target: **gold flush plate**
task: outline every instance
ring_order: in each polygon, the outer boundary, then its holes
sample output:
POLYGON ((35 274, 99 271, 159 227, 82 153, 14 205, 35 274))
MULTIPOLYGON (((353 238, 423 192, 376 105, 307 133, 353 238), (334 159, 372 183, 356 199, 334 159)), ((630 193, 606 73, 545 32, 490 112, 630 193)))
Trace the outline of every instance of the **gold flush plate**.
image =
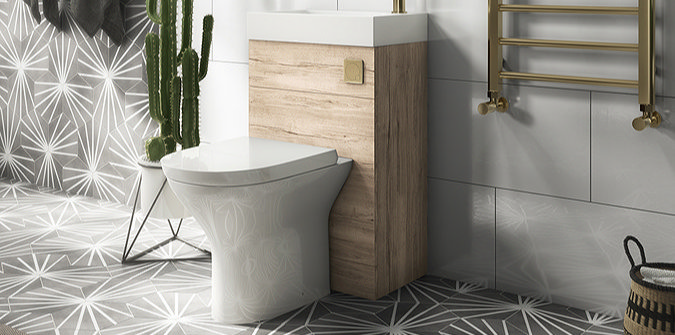
POLYGON ((344 82, 352 84, 364 84, 364 60, 345 59, 344 64, 344 82))

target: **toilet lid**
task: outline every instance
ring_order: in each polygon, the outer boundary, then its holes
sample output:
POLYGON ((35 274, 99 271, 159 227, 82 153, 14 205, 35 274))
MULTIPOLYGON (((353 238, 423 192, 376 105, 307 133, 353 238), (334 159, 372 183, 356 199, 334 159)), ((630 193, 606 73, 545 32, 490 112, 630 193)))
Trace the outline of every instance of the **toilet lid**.
POLYGON ((171 180, 190 184, 210 186, 242 186, 263 183, 290 177, 336 164, 337 160, 336 150, 306 145, 249 137, 242 137, 211 144, 205 144, 168 155, 161 159, 161 164, 166 177, 171 180))

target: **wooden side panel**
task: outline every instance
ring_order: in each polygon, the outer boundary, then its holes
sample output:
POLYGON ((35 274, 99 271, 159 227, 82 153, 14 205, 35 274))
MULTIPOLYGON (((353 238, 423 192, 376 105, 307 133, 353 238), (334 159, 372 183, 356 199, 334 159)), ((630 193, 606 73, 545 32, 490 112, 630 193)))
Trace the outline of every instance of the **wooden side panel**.
POLYGON ((331 289, 341 292, 350 294, 368 299, 374 300, 380 298, 375 293, 377 290, 375 286, 375 275, 376 268, 371 266, 336 259, 331 261, 330 271, 331 273, 331 289))
POLYGON ((376 199, 376 249, 378 253, 378 259, 386 259, 387 265, 377 264, 378 284, 386 281, 380 276, 388 276, 388 291, 394 290, 425 274, 427 258, 426 235, 427 213, 427 114, 426 43, 409 44, 381 47, 376 49, 376 60, 388 58, 387 64, 376 65, 376 105, 375 113, 376 127, 375 148, 376 156, 375 167, 376 199), (380 80, 389 82, 380 85, 380 80), (386 242, 379 239, 386 236, 386 242))
POLYGON ((374 55, 373 48, 323 45, 250 40, 249 45, 249 59, 250 87, 261 87, 340 95, 373 99, 374 95, 374 55), (364 85, 354 85, 344 83, 344 62, 346 58, 363 60, 365 64, 364 73, 364 85))
MULTIPOLYGON (((386 195, 390 193, 389 171, 378 165, 374 172, 376 197, 375 212, 375 246, 377 269, 377 297, 390 293, 390 278, 389 273, 390 261, 389 238, 390 229, 389 221, 394 218, 395 213, 391 213, 389 201, 386 195)), ((375 117, 375 161, 379 164, 390 161, 392 155, 389 151, 390 117, 390 81, 389 74, 391 57, 389 53, 391 46, 375 48, 375 117)))

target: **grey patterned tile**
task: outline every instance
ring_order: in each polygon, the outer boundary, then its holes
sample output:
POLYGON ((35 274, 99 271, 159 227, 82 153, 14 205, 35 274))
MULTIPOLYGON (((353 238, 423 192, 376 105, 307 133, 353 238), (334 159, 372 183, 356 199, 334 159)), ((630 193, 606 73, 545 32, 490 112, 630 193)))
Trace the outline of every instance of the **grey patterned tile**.
POLYGON ((449 280, 434 276, 424 276, 416 281, 397 290, 387 296, 398 302, 429 304, 437 304, 445 301, 458 292, 453 287, 454 282, 449 280))
POLYGON ((59 335, 56 330, 51 314, 43 314, 32 312, 18 313, 6 312, 0 316, 0 322, 7 325, 32 335, 59 335))
POLYGON ((330 295, 320 300, 320 301, 331 313, 352 314, 365 314, 363 313, 373 314, 381 311, 393 305, 395 302, 392 298, 386 296, 376 301, 373 301, 345 294, 339 293, 334 293, 330 295))
POLYGON ((458 320, 440 331, 440 334, 455 335, 470 335, 479 334, 502 335, 521 335, 526 334, 526 332, 513 326, 503 319, 489 319, 475 318, 465 319, 463 318, 458 320))
MULTIPOLYGON (((229 326, 210 320, 211 295, 210 262, 152 262, 121 265, 119 261, 129 218, 129 209, 118 204, 65 194, 19 182, 9 182, 0 180, 0 227, 4 221, 5 229, 0 229, 0 252, 3 256, 0 277, 0 321, 35 334, 153 334, 157 332, 172 334, 414 334, 620 334, 621 320, 600 314, 569 308, 534 299, 484 288, 474 283, 465 283, 433 276, 426 276, 377 301, 372 301, 338 293, 333 294, 307 306, 259 324, 229 326)), ((171 235, 164 220, 149 220, 138 243, 141 248, 171 235)), ((198 240, 205 238, 194 220, 187 220, 181 234, 198 240)), ((170 248, 161 256, 175 256, 177 251, 170 248)))
POLYGON ((457 315, 462 318, 498 318, 507 319, 520 310, 520 303, 517 296, 492 290, 476 290, 455 295, 443 302, 444 306, 457 315))
POLYGON ((245 329, 244 327, 217 323, 210 318, 210 310, 195 294, 165 293, 155 293, 141 297, 127 304, 133 315, 133 320, 102 330, 100 334, 125 335, 159 334, 166 334, 236 334, 245 329))
POLYGON ((258 324, 249 324, 249 329, 239 334, 243 335, 248 334, 309 334, 313 332, 308 327, 321 318, 331 313, 322 303, 315 302, 267 321, 262 322, 258 324))
POLYGON ((376 314, 383 322, 385 326, 384 334, 405 332, 423 335, 438 334, 440 330, 446 327, 453 322, 459 317, 440 304, 398 303, 393 306, 383 311, 376 314))
POLYGON ((552 331, 562 334, 578 335, 583 333, 590 325, 583 319, 577 318, 577 315, 564 306, 544 302, 536 299, 523 297, 518 296, 519 308, 518 312, 507 319, 507 323, 511 324, 518 328, 533 334, 545 333, 547 331, 552 331))
POLYGON ((5 297, 10 297, 32 290, 37 289, 42 287, 42 277, 48 273, 54 277, 58 277, 58 272, 69 268, 69 261, 65 255, 60 256, 44 255, 29 255, 20 257, 3 259, 2 264, 2 275, 0 278, 0 296, 5 297))

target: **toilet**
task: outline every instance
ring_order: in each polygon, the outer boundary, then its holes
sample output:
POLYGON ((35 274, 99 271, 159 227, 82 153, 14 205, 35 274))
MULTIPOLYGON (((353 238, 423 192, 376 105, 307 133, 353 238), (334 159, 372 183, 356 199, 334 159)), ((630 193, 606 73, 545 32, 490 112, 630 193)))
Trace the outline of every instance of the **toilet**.
POLYGON ((269 319, 302 306, 329 294, 329 245, 328 224, 329 212, 351 169, 352 159, 337 157, 337 150, 251 137, 242 137, 212 144, 205 144, 168 155, 160 161, 170 186, 181 202, 204 230, 212 248, 212 316, 217 321, 234 324, 247 323, 269 319))

